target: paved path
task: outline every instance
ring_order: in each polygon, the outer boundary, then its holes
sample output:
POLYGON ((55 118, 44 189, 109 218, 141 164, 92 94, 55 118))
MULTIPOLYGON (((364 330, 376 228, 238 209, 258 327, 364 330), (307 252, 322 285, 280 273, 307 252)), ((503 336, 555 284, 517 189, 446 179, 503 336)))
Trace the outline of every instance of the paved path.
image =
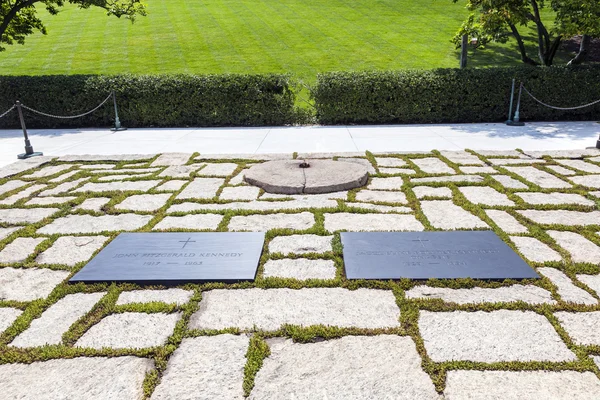
MULTIPOLYGON (((508 150, 518 148, 526 150, 578 149, 595 145, 600 133, 600 124, 593 122, 535 122, 522 127, 510 127, 503 124, 406 125, 374 126, 326 126, 243 128, 187 128, 165 129, 135 129, 114 133, 106 129, 79 129, 31 130, 30 134, 34 150, 57 156, 71 154, 153 154, 165 152, 198 152, 205 154, 241 153, 252 154, 304 152, 409 151, 480 149, 508 150)), ((0 130, 0 166, 13 162, 17 153, 23 153, 22 130, 0 130)))

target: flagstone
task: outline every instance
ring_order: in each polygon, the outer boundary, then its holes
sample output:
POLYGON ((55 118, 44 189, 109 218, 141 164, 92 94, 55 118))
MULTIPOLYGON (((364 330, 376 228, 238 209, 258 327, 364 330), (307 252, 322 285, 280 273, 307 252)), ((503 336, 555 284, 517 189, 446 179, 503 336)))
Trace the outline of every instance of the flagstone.
POLYGON ((189 178, 192 173, 197 171, 200 167, 200 165, 191 166, 183 165, 179 165, 175 166, 169 166, 157 176, 162 177, 186 178, 189 178))
POLYGON ((85 200, 78 206, 73 209, 76 210, 80 209, 92 211, 99 212, 101 211, 103 206, 107 205, 111 200, 111 198, 101 197, 96 198, 89 198, 85 200))
POLYGON ((418 326, 427 353, 434 362, 457 361, 461 360, 487 363, 509 361, 549 361, 556 362, 576 360, 576 356, 565 345, 551 324, 544 316, 532 311, 519 311, 499 310, 490 312, 468 312, 464 311, 440 312, 420 311, 418 326))
POLYGON ((585 175, 583 176, 577 176, 569 177, 570 180, 576 184, 587 187, 594 188, 600 188, 600 175, 585 175))
POLYGON ((579 274, 581 275, 576 275, 577 279, 593 290, 599 297, 600 295, 600 275, 593 275, 579 274))
POLYGON ((13 208, 11 209, 0 209, 0 223, 5 223, 13 225, 20 224, 31 224, 36 223, 60 211, 60 209, 54 208, 29 208, 27 209, 13 208))
POLYGON ((508 157, 531 158, 516 150, 475 150, 476 153, 488 158, 508 157))
POLYGON ((489 160, 491 164, 499 166, 513 165, 528 164, 541 164, 546 162, 542 159, 520 158, 517 159, 513 158, 505 158, 507 159, 502 158, 496 159, 491 157, 489 160))
POLYGON ((269 244, 268 248, 270 253, 281 253, 285 255, 291 253, 295 254, 322 253, 332 251, 332 242, 333 236, 322 236, 311 234, 306 235, 300 235, 278 236, 273 239, 269 244))
POLYGON ((161 313, 151 313, 153 314, 125 312, 125 313, 112 314, 105 317, 99 322, 88 330, 75 344, 76 347, 100 349, 107 347, 118 349, 126 349, 128 348, 137 349, 160 346, 164 345, 169 337, 172 335, 176 325, 182 315, 181 313, 173 313, 169 314, 161 313))
POLYGON ((81 169, 92 169, 90 170, 97 169, 114 169, 116 166, 116 164, 83 164, 78 166, 81 169))
POLYGON ((39 234, 58 234, 81 233, 98 233, 106 231, 131 231, 139 229, 148 223, 154 217, 149 215, 125 214, 115 215, 94 216, 86 215, 70 215, 56 219, 49 224, 37 230, 39 234))
POLYGON ((331 232, 343 230, 350 231, 424 231, 423 225, 412 215, 380 214, 363 214, 341 213, 325 213, 325 219, 324 226, 327 231, 331 232))
POLYGON ((402 159, 393 157, 376 157, 375 159, 378 166, 379 167, 403 167, 408 165, 407 162, 402 159))
POLYGON ((598 301, 590 294, 584 290, 574 285, 570 278, 562 272, 554 268, 545 267, 543 268, 538 268, 538 272, 545 276, 547 278, 557 287, 559 296, 566 302, 570 302, 580 304, 593 305, 598 304, 598 301))
POLYGON ((161 220, 158 224, 153 227, 153 230, 183 229, 200 230, 216 230, 223 218, 223 216, 219 214, 194 214, 192 215, 187 215, 179 217, 173 216, 168 216, 161 220))
POLYGON ((584 197, 578 194, 558 193, 523 192, 514 193, 528 204, 541 205, 555 205, 572 204, 588 206, 594 206, 595 202, 584 197))
POLYGON ((238 164, 232 163, 216 163, 212 164, 206 164, 205 167, 198 171, 197 174, 201 176, 215 176, 226 177, 230 175, 238 168, 238 164))
POLYGON ((153 180, 149 180, 145 181, 121 181, 97 183, 88 183, 72 192, 105 192, 120 191, 124 192, 133 191, 140 191, 145 192, 158 185, 161 181, 153 180))
POLYGON ((170 180, 158 186, 153 190, 158 191, 179 191, 185 184, 189 182, 190 181, 184 180, 170 180))
POLYGON ((16 320, 24 311, 14 308, 6 307, 0 307, 0 335, 13 324, 16 320))
POLYGON ((379 178, 375 177, 377 178, 372 178, 367 188, 373 190, 400 190, 404 182, 402 177, 379 178))
POLYGON ((570 167, 580 171, 596 174, 600 173, 600 166, 581 160, 571 160, 557 159, 556 162, 564 166, 570 167))
POLYGON ((484 221, 448 200, 437 200, 433 201, 421 201, 421 207, 423 212, 433 227, 440 229, 450 230, 459 229, 485 228, 489 227, 484 221))
POLYGON ((319 399, 357 399, 435 400, 440 398, 430 378, 421 367, 422 362, 414 343, 409 337, 392 335, 379 335, 375 336, 350 336, 314 343, 295 343, 290 339, 270 339, 270 355, 263 361, 263 365, 256 375, 254 387, 250 395, 249 400, 281 398, 281 393, 292 393, 294 399, 302 400, 319 399))
POLYGON ((537 223, 545 225, 555 225, 575 226, 598 225, 600 220, 600 211, 585 212, 564 210, 518 210, 517 212, 529 219, 537 223))
POLYGON ((400 168, 382 167, 378 167, 379 171, 381 174, 392 175, 408 175, 406 176, 415 175, 416 171, 412 169, 408 168, 400 168))
POLYGON ((499 172, 495 169, 493 167, 485 166, 462 166, 458 169, 464 174, 498 174, 499 172))
POLYGON ((71 202, 77 199, 77 197, 34 197, 34 198, 25 203, 25 205, 44 205, 65 204, 71 202))
POLYGON ((519 221, 507 212, 499 210, 485 210, 488 217, 501 229, 505 232, 510 234, 527 233, 528 231, 527 227, 523 226, 519 221))
POLYGON ((11 235, 11 234, 20 229, 22 229, 19 227, 11 227, 7 228, 0 228, 0 241, 11 235))
POLYGON ((38 196, 53 196, 61 194, 69 191, 75 188, 84 182, 88 181, 88 178, 81 178, 76 180, 68 182, 62 183, 53 188, 44 191, 38 194, 38 196))
POLYGON ((30 325, 29 328, 16 337, 9 345, 16 347, 34 347, 46 345, 46 344, 53 345, 61 344, 63 334, 78 320, 89 312, 94 306, 106 293, 102 292, 99 293, 78 293, 68 295, 61 299, 44 311, 40 317, 33 320, 30 325))
POLYGON ((249 169, 250 168, 245 168, 240 172, 229 180, 228 183, 230 185, 247 185, 244 180, 244 176, 245 174, 249 169))
POLYGON ((592 191, 594 192, 589 192, 589 194, 595 197, 600 198, 600 191, 592 191))
POLYGON ((529 166, 527 167, 504 167, 509 171, 518 175, 530 182, 543 188, 570 188, 573 186, 567 182, 566 182, 547 172, 538 169, 534 167, 529 166))
POLYGON ((239 187, 225 187, 220 194, 219 198, 223 200, 256 200, 260 192, 260 188, 252 186, 241 186, 239 187))
POLYGON ((331 260, 318 260, 299 258, 297 259, 289 259, 269 260, 265 263, 264 268, 263 277, 271 277, 292 278, 300 280, 315 279, 335 279, 336 269, 334 262, 331 260))
POLYGON ((270 211, 283 210, 295 210, 311 208, 338 208, 338 203, 334 200, 322 200, 316 197, 315 199, 283 201, 263 201, 259 200, 246 202, 214 203, 209 204, 199 203, 185 203, 172 205, 167 211, 168 213, 181 212, 187 212, 207 210, 217 211, 232 210, 270 211))
POLYGON ((483 182, 484 178, 478 175, 456 175, 452 176, 442 176, 436 177, 416 178, 412 178, 411 181, 413 183, 457 183, 455 184, 463 183, 478 183, 483 182))
POLYGON ((43 189, 47 186, 43 184, 37 184, 29 187, 23 190, 19 191, 19 192, 0 201, 0 205, 13 205, 18 201, 22 199, 26 198, 30 196, 34 193, 43 189))
POLYGON ((467 186, 467 187, 459 187, 460 192, 467 198, 467 200, 475 204, 491 206, 515 206, 514 202, 508 199, 508 198, 505 194, 501 193, 490 187, 467 186))
POLYGON ((132 179, 148 177, 152 175, 153 174, 140 174, 136 175, 126 174, 122 175, 118 174, 120 175, 114 175, 102 176, 98 178, 98 181, 104 182, 123 181, 132 179))
POLYGON ((120 203, 114 206, 117 210, 145 211, 147 212, 156 211, 163 207, 172 195, 170 194, 146 194, 142 195, 134 195, 128 197, 120 203))
POLYGON ((88 172, 95 174, 111 175, 112 174, 127 175, 131 175, 132 178, 148 175, 150 175, 162 169, 160 168, 120 168, 118 169, 111 169, 109 170, 105 169, 95 170, 91 170, 88 172))
POLYGON ((525 258, 533 262, 542 263, 552 261, 561 261, 562 259, 561 255, 544 243, 535 238, 522 236, 510 236, 510 238, 516 246, 518 251, 522 253, 525 258))
POLYGON ((397 191, 384 191, 366 190, 362 190, 356 193, 356 201, 373 202, 400 203, 407 203, 406 197, 404 193, 397 191))
POLYGON ((418 199, 422 199, 426 197, 448 198, 448 199, 452 198, 452 192, 449 188, 445 187, 440 187, 438 188, 426 186, 417 186, 412 188, 418 199))
POLYGON ((493 288, 480 288, 478 287, 457 289, 419 285, 405 292, 407 298, 412 299, 442 299, 444 302, 462 304, 495 303, 501 302, 505 303, 518 302, 524 302, 530 304, 556 304, 556 301, 552 299, 552 294, 548 291, 537 286, 531 285, 513 285, 505 287, 493 288))
POLYGON ((527 189, 528 187, 527 185, 509 176, 505 175, 493 175, 492 178, 498 182, 503 186, 506 188, 515 189, 527 189))
POLYGON ((35 261, 39 264, 61 264, 71 266, 75 266, 78 262, 88 261, 97 250, 101 249, 109 238, 105 236, 61 236, 54 242, 52 246, 39 255, 35 261))
POLYGON ((557 242, 557 244, 570 253, 572 261, 578 263, 591 263, 600 265, 600 247, 579 234, 573 232, 559 231, 552 231, 550 230, 546 232, 557 242))
POLYGON ((554 314, 558 319, 560 323, 564 328, 575 344, 580 345, 591 345, 600 346, 600 331, 597 326, 600 326, 600 311, 595 311, 593 312, 557 312, 554 314))
POLYGON ((440 159, 431 157, 432 158, 428 158, 412 159, 410 160, 420 169, 424 172, 430 174, 456 174, 456 171, 440 159))
POLYGON ((29 268, 23 269, 18 269, 8 267, 4 268, 0 268, 0 300, 29 301, 47 297, 53 289, 70 275, 70 272, 64 271, 55 271, 48 269, 29 268))
POLYGON ((526 154, 531 157, 540 158, 545 156, 549 156, 553 158, 571 158, 576 159, 584 157, 597 156, 600 154, 600 150, 593 148, 588 149, 572 150, 553 150, 531 151, 527 151, 526 154))
POLYGON ((27 238, 19 237, 5 247, 0 252, 0 263, 19 263, 24 261, 33 253, 38 245, 46 240, 46 238, 27 238))
POLYGON ((284 229, 303 230, 311 228, 315 223, 315 219, 313 214, 309 212, 304 212, 295 214, 286 214, 282 213, 263 215, 233 216, 228 226, 230 231, 266 231, 274 229, 284 229))
POLYGON ((44 167, 30 174, 23 176, 23 178, 41 178, 51 176, 67 170, 73 167, 73 165, 58 165, 56 166, 50 166, 44 167))
POLYGON ((152 162, 151 167, 161 166, 177 166, 186 164, 192 156, 192 153, 162 153, 156 160, 152 162))
POLYGON ((199 309, 192 317, 189 325, 190 329, 224 329, 232 326, 245 330, 259 329, 269 331, 278 330, 285 324, 306 326, 321 325, 370 329, 399 327, 400 312, 393 293, 389 291, 361 288, 353 291, 341 288, 266 289, 252 288, 254 289, 225 290, 226 289, 203 292, 199 309))
POLYGON ((459 165, 476 165, 480 166, 484 164, 478 157, 466 151, 463 150, 459 151, 441 151, 440 154, 452 162, 459 165))
POLYGON ((40 156, 18 161, 0 168, 0 179, 12 176, 26 171, 32 169, 36 168, 55 159, 55 157, 45 156, 40 156))
POLYGON ((66 155, 59 158, 58 161, 65 162, 70 162, 89 161, 93 162, 96 161, 100 162, 109 161, 119 162, 124 161, 136 161, 149 160, 155 157, 157 154, 127 154, 105 155, 91 155, 88 154, 84 155, 66 155))
POLYGON ((363 158, 341 157, 337 160, 339 161, 346 162, 357 164, 364 166, 369 174, 373 174, 377 173, 376 169, 373 166, 369 160, 364 158, 363 158))
POLYGON ((357 208, 367 210, 378 211, 384 213, 411 213, 414 211, 410 207, 392 206, 383 205, 377 204, 366 203, 350 202, 346 202, 346 207, 357 208))
POLYGON ((31 183, 18 180, 12 180, 7 182, 2 185, 0 185, 0 196, 1 196, 6 193, 17 189, 27 185, 31 183))
POLYGON ((180 199, 208 199, 213 198, 216 194, 219 188, 223 185, 225 180, 220 178, 195 178, 191 183, 187 185, 185 189, 175 198, 180 199))
POLYGON ((569 176, 574 175, 577 173, 575 171, 559 166, 549 165, 545 167, 549 169, 550 169, 556 173, 561 174, 559 175, 569 176))
POLYGON ((116 305, 122 305, 138 303, 160 302, 170 304, 175 304, 180 306, 189 302, 194 293, 193 291, 176 288, 172 288, 164 290, 141 290, 125 291, 120 294, 116 303, 116 305))

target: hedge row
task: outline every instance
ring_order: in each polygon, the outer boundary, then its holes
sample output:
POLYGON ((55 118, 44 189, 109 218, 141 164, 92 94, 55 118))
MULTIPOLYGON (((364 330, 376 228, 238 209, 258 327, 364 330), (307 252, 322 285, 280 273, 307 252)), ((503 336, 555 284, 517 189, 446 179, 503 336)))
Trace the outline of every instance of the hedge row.
MULTIPOLYGON (((339 72, 318 75, 318 82, 311 92, 316 106, 317 120, 323 124, 357 124, 498 122, 507 120, 512 77, 522 82, 539 99, 548 104, 564 107, 579 106, 600 98, 600 67, 555 67, 549 68, 515 67, 513 68, 414 70, 386 72, 339 72)), ((558 111, 542 106, 523 93, 521 108, 521 120, 594 120, 600 118, 600 105, 572 111, 558 111)))
MULTIPOLYGON (((124 75, 108 76, 0 76, 0 113, 9 108, 17 99, 29 107, 54 115, 76 115, 92 109, 105 99, 112 90, 116 93, 120 119, 123 125, 129 127, 235 126, 255 126, 292 124, 298 119, 294 104, 295 96, 291 88, 289 76, 283 75, 165 75, 143 76, 124 75)), ((111 102, 92 114, 78 119, 68 120, 38 116, 30 111, 26 111, 27 126, 33 128, 109 126, 114 124, 114 110, 111 102)), ((0 119, 0 128, 15 128, 19 126, 17 113, 13 112, 7 117, 0 119)))
MULTIPOLYGON (((569 67, 536 68, 530 67, 471 69, 408 70, 385 72, 340 72, 320 74, 310 94, 314 101, 317 121, 322 124, 448 123, 471 122, 497 122, 507 120, 511 78, 523 81, 528 89, 544 102, 565 107, 581 105, 600 98, 600 67, 569 67)), ((17 99, 30 107, 55 115, 74 115, 95 108, 113 89, 117 96, 120 118, 123 125, 129 127, 242 126, 286 125, 309 122, 311 110, 297 108, 293 83, 288 75, 166 75, 144 76, 123 75, 109 76, 22 76, 0 77, 0 113, 9 108, 17 99)), ((26 112, 27 126, 31 128, 94 127, 111 126, 114 122, 114 112, 110 103, 92 114, 78 119, 55 119, 26 112)), ((550 109, 535 102, 524 93, 521 108, 521 120, 600 120, 600 104, 579 110, 561 111, 550 109)), ((13 112, 0 120, 0 128, 18 128, 17 114, 13 112)))

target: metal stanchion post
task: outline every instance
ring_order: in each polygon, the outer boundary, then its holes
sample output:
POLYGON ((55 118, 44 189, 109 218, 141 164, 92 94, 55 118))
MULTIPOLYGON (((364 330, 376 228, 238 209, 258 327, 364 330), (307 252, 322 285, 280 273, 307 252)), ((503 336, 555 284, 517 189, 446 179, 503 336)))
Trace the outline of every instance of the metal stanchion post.
POLYGON ((515 78, 513 78, 512 82, 510 102, 508 117, 507 121, 505 122, 507 125, 511 125, 513 123, 512 118, 513 105, 515 86, 515 78))
POLYGON ((16 100, 16 106, 20 120, 21 126, 23 131, 25 143, 25 153, 17 155, 18 159, 25 159, 36 156, 41 156, 44 154, 41 152, 35 152, 29 140, 27 131, 24 118, 20 101, 16 100))
POLYGON ((516 109, 513 120, 512 119, 511 123, 507 123, 507 125, 514 126, 524 126, 524 122, 520 122, 520 104, 522 92, 523 85, 522 82, 520 84, 516 109))
POLYGON ((113 131, 118 131, 127 130, 127 128, 121 126, 121 125, 118 114, 118 110, 116 100, 116 95, 114 91, 112 92, 115 114, 115 127, 110 130, 113 131))

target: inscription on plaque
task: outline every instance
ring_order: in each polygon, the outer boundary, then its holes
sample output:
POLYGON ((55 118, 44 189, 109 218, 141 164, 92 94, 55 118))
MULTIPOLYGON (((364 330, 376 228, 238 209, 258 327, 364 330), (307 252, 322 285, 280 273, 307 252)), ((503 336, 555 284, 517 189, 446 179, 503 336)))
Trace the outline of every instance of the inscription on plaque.
POLYGON ((207 233, 122 233, 105 248, 68 282, 73 283, 83 282, 88 283, 106 282, 171 285, 186 283, 219 282, 229 283, 254 280, 258 266, 264 242, 264 233, 257 232, 207 233))
POLYGON ((539 278, 536 272, 517 254, 492 231, 455 231, 451 232, 341 232, 341 237, 346 275, 348 279, 400 279, 405 278, 419 280, 434 278, 444 279, 459 278, 487 279, 492 280, 539 278))

